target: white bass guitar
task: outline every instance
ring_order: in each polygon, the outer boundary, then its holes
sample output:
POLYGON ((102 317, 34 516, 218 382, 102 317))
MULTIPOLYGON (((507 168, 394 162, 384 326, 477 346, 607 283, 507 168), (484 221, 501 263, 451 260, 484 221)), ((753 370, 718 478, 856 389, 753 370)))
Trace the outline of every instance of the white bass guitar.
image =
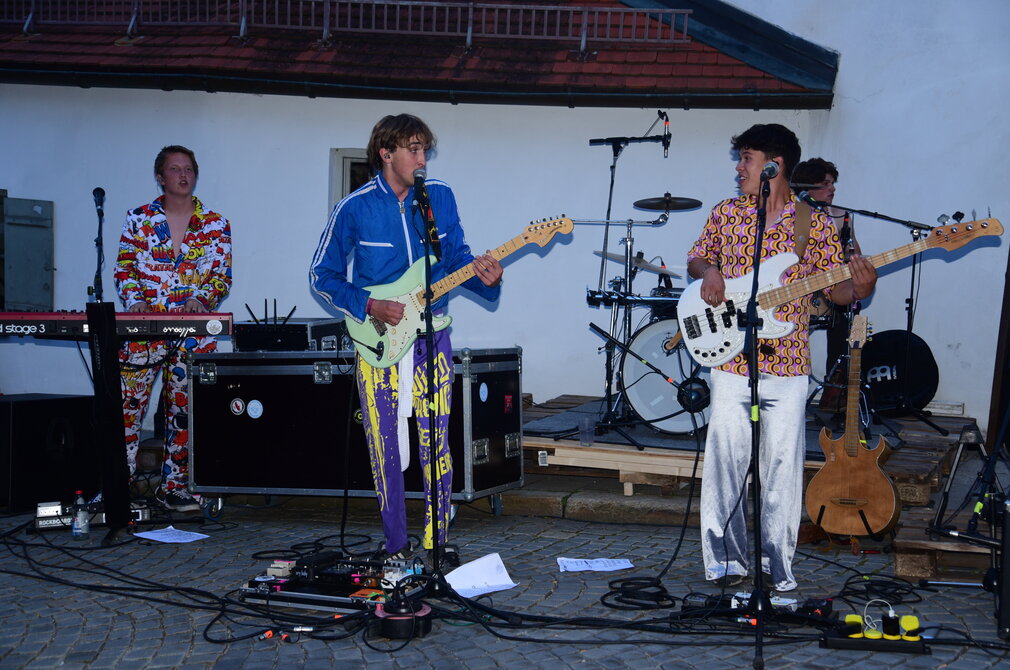
MULTIPOLYGON (((728 362, 743 350, 746 331, 738 325, 738 313, 745 313, 752 285, 752 271, 740 277, 725 280, 725 301, 716 307, 702 301, 700 294, 702 280, 692 282, 681 295, 678 305, 678 319, 685 344, 690 356, 701 365, 715 367, 728 362)), ((774 318, 776 309, 783 304, 849 279, 851 275, 847 264, 788 284, 782 284, 782 276, 799 261, 795 254, 787 252, 775 255, 762 262, 757 302, 758 317, 762 322, 757 337, 764 339, 776 339, 790 334, 795 329, 795 324, 774 318)), ((1003 234, 1003 227, 997 219, 992 218, 932 228, 925 238, 867 258, 876 269, 931 248, 957 249, 978 237, 1003 234)))

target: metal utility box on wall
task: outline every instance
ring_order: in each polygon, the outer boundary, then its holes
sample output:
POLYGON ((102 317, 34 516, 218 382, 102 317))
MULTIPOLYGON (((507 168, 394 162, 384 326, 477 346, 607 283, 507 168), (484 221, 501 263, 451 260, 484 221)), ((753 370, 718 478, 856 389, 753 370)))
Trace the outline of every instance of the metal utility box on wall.
MULTIPOLYGON (((345 487, 353 497, 375 496, 366 443, 361 423, 352 352, 294 352, 228 353, 197 354, 190 359, 190 489, 203 494, 232 493, 292 495, 342 495, 345 487)), ((453 500, 469 501, 523 485, 521 397, 521 348, 453 351, 454 375, 449 441, 454 467, 453 500)), ((411 464, 404 473, 407 497, 423 498, 423 486, 418 462, 416 430, 411 419, 411 464)))

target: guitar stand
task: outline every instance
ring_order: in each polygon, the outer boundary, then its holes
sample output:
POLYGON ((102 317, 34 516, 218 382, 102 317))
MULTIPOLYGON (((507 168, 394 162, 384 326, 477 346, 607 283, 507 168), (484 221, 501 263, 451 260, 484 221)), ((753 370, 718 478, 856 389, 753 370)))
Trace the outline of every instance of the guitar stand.
MULTIPOLYGON (((865 515, 864 511, 860 509, 858 513, 861 520, 866 531, 865 535, 876 542, 882 542, 885 535, 874 533, 865 515)), ((823 515, 826 510, 826 506, 822 504, 816 519, 812 521, 816 526, 820 527, 823 515)), ((854 537, 849 542, 856 542, 858 547, 858 539, 854 537)))

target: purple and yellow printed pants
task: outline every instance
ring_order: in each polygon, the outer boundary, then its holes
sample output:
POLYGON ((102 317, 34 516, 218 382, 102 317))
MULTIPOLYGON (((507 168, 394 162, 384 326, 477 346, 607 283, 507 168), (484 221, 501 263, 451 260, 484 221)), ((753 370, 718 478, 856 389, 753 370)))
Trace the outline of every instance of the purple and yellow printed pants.
MULTIPOLYGON (((397 364, 386 368, 375 368, 357 356, 356 374, 374 483, 382 519, 386 552, 395 553, 408 544, 407 532, 404 479, 402 471, 398 435, 399 372, 397 364)), ((430 437, 433 418, 437 432, 437 480, 436 484, 439 539, 440 546, 446 542, 450 513, 452 478, 452 465, 448 441, 448 434, 453 372, 451 344, 447 329, 435 334, 434 378, 437 391, 432 416, 428 413, 426 344, 421 338, 413 346, 413 362, 412 404, 418 428, 419 456, 426 500, 423 542, 424 548, 433 548, 433 537, 430 501, 432 493, 430 478, 430 437)))
POLYGON ((187 352, 208 353, 216 350, 216 339, 212 337, 188 338, 177 349, 170 341, 126 342, 119 352, 128 471, 131 477, 135 474, 137 455, 140 441, 139 436, 157 374, 161 372, 165 404, 165 459, 162 469, 162 487, 166 492, 187 489, 189 460, 188 439, 188 371, 185 359, 187 352))

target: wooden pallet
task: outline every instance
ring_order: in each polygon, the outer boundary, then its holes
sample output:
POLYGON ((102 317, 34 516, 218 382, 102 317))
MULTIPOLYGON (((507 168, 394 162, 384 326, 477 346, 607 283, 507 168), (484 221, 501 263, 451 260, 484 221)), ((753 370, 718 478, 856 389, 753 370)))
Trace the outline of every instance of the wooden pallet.
POLYGON ((562 395, 542 403, 534 404, 530 407, 524 407, 523 412, 523 422, 527 423, 531 421, 550 416, 566 411, 595 400, 601 399, 596 396, 572 395, 562 395))
POLYGON ((977 428, 974 418, 933 416, 932 421, 950 432, 947 436, 943 436, 925 424, 914 419, 900 418, 889 420, 900 427, 899 436, 902 442, 883 468, 894 480, 903 504, 916 506, 928 504, 932 494, 939 490, 944 475, 949 472, 961 432, 966 428, 977 428))
MULTIPOLYGON (((967 581, 980 581, 990 565, 991 554, 989 549, 950 538, 928 534, 926 530, 932 523, 935 510, 920 507, 908 509, 903 512, 894 543, 895 556, 894 567, 896 576, 907 579, 940 578, 954 578, 967 581)), ((969 516, 965 511, 953 520, 952 525, 959 530, 965 530, 969 516)), ((988 528, 982 523, 979 530, 988 528)))
MULTIPOLYGON (((625 493, 631 495, 635 483, 655 484, 665 488, 673 487, 690 475, 694 452, 651 448, 641 451, 629 446, 598 441, 591 447, 581 447, 577 442, 525 436, 523 441, 526 454, 527 471, 545 474, 567 474, 618 477, 625 485, 625 493), (540 452, 547 452, 546 465, 540 456, 540 452)), ((943 476, 948 472, 962 429, 976 426, 972 418, 933 416, 931 420, 949 431, 948 437, 941 435, 925 424, 914 419, 896 418, 887 420, 899 430, 900 446, 890 455, 883 468, 894 481, 903 505, 926 505, 941 485, 943 476)), ((580 395, 564 395, 524 410, 524 420, 528 421, 562 412, 600 398, 580 395)), ((807 461, 807 472, 819 470, 820 461, 807 461)))

